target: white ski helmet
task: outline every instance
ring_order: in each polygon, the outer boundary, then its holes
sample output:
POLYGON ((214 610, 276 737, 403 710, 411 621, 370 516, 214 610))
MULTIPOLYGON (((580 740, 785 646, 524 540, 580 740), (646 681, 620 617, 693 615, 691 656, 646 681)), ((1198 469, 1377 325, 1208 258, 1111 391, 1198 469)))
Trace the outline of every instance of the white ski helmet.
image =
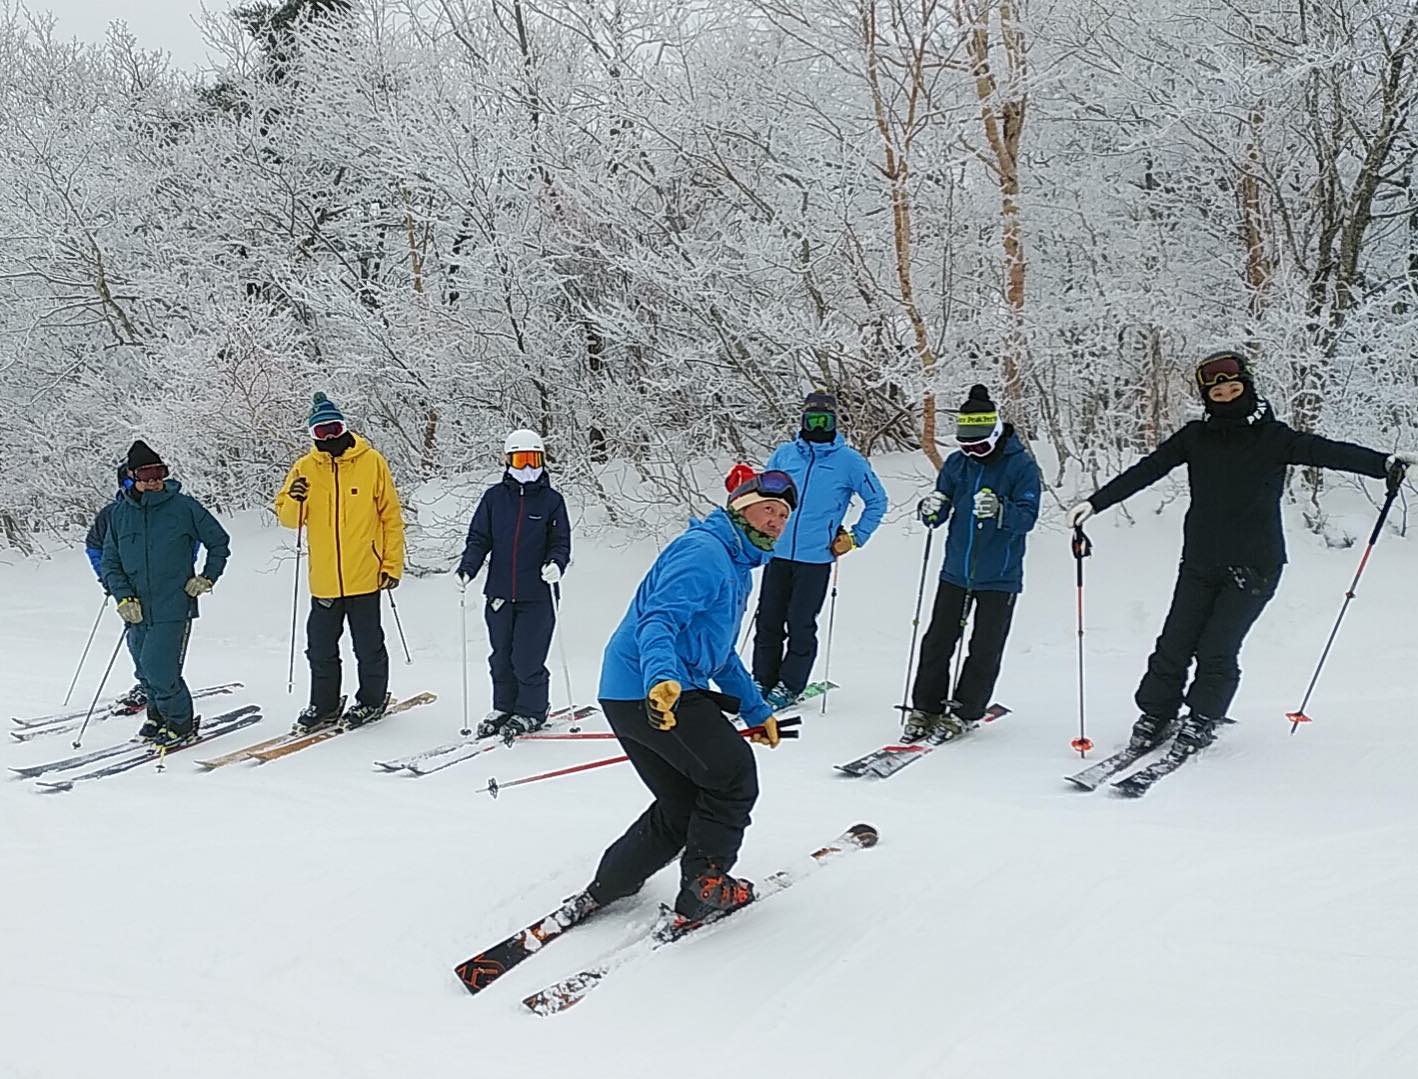
POLYGON ((504 457, 516 451, 533 451, 545 454, 544 444, 540 435, 530 429, 519 429, 511 432, 507 437, 504 444, 504 457))

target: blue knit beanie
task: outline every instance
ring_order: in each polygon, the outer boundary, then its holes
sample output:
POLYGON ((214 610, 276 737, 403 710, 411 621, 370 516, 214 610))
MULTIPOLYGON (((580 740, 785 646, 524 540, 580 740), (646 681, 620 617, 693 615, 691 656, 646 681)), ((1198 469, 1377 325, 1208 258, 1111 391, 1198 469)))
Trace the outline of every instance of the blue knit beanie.
POLYGON ((316 392, 313 396, 312 404, 308 418, 307 426, 313 428, 317 425, 332 422, 345 422, 345 417, 336 405, 322 392, 316 392))

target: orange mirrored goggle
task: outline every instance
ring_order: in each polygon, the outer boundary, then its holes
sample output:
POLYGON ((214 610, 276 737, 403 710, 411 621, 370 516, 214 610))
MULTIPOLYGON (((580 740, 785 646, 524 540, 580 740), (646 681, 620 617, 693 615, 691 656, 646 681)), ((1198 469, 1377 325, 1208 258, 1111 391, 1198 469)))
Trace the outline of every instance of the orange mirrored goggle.
POLYGON ((543 466, 543 452, 533 450, 519 450, 508 453, 508 460, 510 467, 515 469, 534 468, 539 468, 543 466))

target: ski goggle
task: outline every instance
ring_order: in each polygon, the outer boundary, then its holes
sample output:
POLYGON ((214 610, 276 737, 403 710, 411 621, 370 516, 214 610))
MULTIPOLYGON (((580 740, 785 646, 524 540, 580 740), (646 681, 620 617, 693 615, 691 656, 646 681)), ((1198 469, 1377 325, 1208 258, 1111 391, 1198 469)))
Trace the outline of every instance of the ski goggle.
POLYGON ((1197 367, 1196 376, 1199 387, 1204 390, 1211 388, 1223 382, 1242 380, 1247 376, 1244 363, 1239 356, 1223 354, 1204 361, 1197 367))
POLYGON ((803 430, 830 432, 836 430, 836 414, 829 412, 815 411, 804 413, 802 420, 803 430))
POLYGON ((508 460, 510 467, 514 469, 539 468, 543 466, 543 451, 529 450, 519 450, 508 453, 508 460))
POLYGON ((797 489, 792 477, 786 472, 779 470, 770 470, 759 474, 739 485, 730 496, 730 503, 747 494, 756 493, 762 496, 780 499, 786 502, 791 510, 797 509, 797 489))
POLYGON ((311 433, 314 441, 324 441, 341 438, 347 431, 346 424, 342 421, 336 420, 316 424, 311 427, 311 433))
POLYGON ((159 463, 146 465, 130 470, 130 474, 135 482, 151 482, 165 480, 169 474, 169 468, 164 464, 159 463))
POLYGON ((992 438, 982 440, 958 443, 960 450, 968 456, 979 458, 987 457, 994 451, 997 440, 992 438))

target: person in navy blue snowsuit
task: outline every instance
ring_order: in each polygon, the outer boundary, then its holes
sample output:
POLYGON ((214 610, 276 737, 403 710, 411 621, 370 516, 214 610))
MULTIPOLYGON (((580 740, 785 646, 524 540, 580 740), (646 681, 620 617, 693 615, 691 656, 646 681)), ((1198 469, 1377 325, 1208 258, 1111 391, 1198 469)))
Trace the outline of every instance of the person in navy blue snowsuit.
POLYGON ((919 516, 932 529, 949 520, 945 557, 928 630, 924 635, 903 742, 929 737, 940 742, 964 733, 983 718, 999 674, 1017 597, 1022 591, 1026 537, 1037 522, 1041 490, 1040 471, 1009 423, 1003 423, 984 385, 974 385, 958 414, 957 441, 961 448, 946 459, 937 479, 935 492, 920 503, 919 516), (951 661, 969 616, 974 618, 968 652, 952 697, 950 691, 951 661))
POLYGON ((489 662, 493 688, 492 711, 478 727, 479 738, 501 732, 525 733, 542 727, 548 715, 550 674, 545 665, 555 626, 554 592, 571 559, 571 528, 565 500, 552 486, 545 470, 543 442, 533 431, 514 431, 505 443, 503 479, 484 493, 470 522, 466 544, 457 573, 464 586, 491 558, 484 592, 486 599, 485 617, 492 649, 489 662))
POLYGON ((784 708, 796 700, 808 683, 818 650, 817 620, 827 594, 835 560, 868 542, 889 508, 887 494, 864 456, 846 444, 839 430, 836 397, 821 391, 806 396, 799 435, 776 449, 766 467, 788 473, 795 481, 799 501, 763 575, 756 617, 752 672, 772 708, 784 708), (859 519, 849 528, 843 522, 854 495, 865 504, 859 519))

